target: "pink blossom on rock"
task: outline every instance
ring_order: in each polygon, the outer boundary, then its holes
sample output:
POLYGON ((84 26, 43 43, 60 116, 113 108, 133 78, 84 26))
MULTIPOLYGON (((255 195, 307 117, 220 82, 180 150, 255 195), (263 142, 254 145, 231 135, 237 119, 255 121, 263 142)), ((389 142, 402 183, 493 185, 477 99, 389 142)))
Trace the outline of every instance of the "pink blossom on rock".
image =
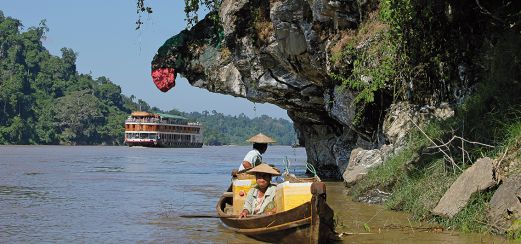
POLYGON ((175 86, 175 75, 176 77, 175 69, 171 68, 160 68, 153 70, 151 74, 154 82, 157 88, 163 92, 166 92, 175 86))

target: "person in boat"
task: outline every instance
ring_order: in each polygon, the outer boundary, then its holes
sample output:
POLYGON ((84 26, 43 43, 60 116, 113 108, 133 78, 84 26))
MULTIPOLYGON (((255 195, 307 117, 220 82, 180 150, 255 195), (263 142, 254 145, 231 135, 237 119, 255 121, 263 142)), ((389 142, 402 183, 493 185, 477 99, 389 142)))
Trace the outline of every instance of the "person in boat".
POLYGON ((272 176, 276 176, 280 175, 279 171, 265 163, 262 163, 257 166, 253 168, 248 171, 249 174, 255 174, 256 178, 256 184, 248 193, 246 197, 243 209, 238 218, 243 218, 250 215, 265 214, 272 214, 276 212, 276 208, 274 200, 276 190, 276 186, 271 184, 271 180, 272 176))
POLYGON ((262 163, 262 154, 267 150, 268 144, 269 143, 275 143, 276 141, 269 137, 261 133, 260 133, 256 135, 247 140, 249 142, 253 143, 253 149, 247 153, 241 164, 239 168, 239 171, 243 171, 243 170, 252 168, 262 163))

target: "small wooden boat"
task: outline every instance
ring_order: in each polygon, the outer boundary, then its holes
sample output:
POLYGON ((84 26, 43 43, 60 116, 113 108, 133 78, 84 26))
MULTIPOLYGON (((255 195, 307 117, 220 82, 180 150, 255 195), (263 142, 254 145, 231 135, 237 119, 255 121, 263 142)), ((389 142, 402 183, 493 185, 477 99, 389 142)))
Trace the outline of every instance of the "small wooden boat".
POLYGON ((254 216, 240 219, 236 216, 226 213, 225 208, 232 206, 232 202, 233 195, 230 189, 222 195, 216 207, 217 213, 219 217, 226 227, 234 231, 245 235, 260 241, 275 243, 326 243, 337 238, 334 228, 333 211, 326 203, 326 188, 324 183, 320 182, 314 182, 311 186, 312 197, 310 201, 290 210, 270 215, 266 215, 254 216))

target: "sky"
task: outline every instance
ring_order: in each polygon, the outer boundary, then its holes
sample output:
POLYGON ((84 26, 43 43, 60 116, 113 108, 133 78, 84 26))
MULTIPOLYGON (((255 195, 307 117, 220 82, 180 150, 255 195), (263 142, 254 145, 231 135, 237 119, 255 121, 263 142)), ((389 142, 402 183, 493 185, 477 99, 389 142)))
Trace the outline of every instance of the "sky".
POLYGON ((237 115, 243 113, 252 118, 265 114, 271 117, 289 119, 285 110, 271 104, 256 104, 243 98, 237 98, 233 96, 207 92, 207 90, 190 86, 187 80, 177 75, 176 86, 166 93, 159 91, 153 83, 150 74, 151 69, 150 63, 157 50, 167 39, 185 29, 184 0, 149 0, 145 2, 154 10, 152 14, 141 14, 141 18, 144 23, 139 30, 135 30, 138 15, 136 11, 136 0, 45 0, 0 0, 0 9, 7 16, 20 20, 24 26, 24 31, 33 26, 38 26, 41 20, 45 19, 49 30, 43 43, 50 53, 57 56, 61 56, 60 49, 64 47, 73 49, 78 55, 76 64, 78 72, 91 75, 95 78, 105 76, 122 88, 122 93, 128 96, 133 95, 137 98, 145 101, 151 105, 167 111, 174 108, 186 112, 215 111, 229 115, 237 115))

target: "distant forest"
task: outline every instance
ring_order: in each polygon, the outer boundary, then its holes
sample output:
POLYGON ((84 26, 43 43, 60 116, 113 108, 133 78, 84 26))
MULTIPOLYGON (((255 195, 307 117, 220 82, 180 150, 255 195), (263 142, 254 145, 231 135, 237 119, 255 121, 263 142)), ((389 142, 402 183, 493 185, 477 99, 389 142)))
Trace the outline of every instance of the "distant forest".
POLYGON ((245 140, 258 133, 261 132, 270 136, 276 140, 278 145, 291 145, 296 143, 296 136, 293 125, 290 121, 283 119, 275 119, 265 115, 251 119, 242 113, 238 116, 225 115, 214 110, 211 113, 207 111, 186 113, 175 110, 171 110, 166 113, 183 116, 187 118, 191 121, 197 121, 203 124, 204 134, 204 145, 239 145, 247 143, 245 140))
MULTIPOLYGON (((106 77, 93 78, 90 74, 79 74, 76 69, 77 53, 68 48, 61 48, 61 57, 51 55, 41 43, 49 29, 43 20, 38 27, 31 27, 22 33, 23 25, 19 20, 7 17, 0 10, 0 144, 20 144, 119 145, 123 144, 124 132, 124 121, 132 111, 141 110, 155 112, 164 112, 131 95, 129 98, 121 93, 121 88, 106 77)), ((247 138, 259 132, 271 135, 282 145, 291 145, 295 140, 295 133, 291 122, 283 119, 274 119, 265 115, 251 119, 242 114, 238 116, 224 115, 215 111, 209 111, 187 113, 173 110, 166 112, 184 116, 191 121, 200 121, 205 131, 204 136, 204 144, 209 145, 244 144, 247 138)))

